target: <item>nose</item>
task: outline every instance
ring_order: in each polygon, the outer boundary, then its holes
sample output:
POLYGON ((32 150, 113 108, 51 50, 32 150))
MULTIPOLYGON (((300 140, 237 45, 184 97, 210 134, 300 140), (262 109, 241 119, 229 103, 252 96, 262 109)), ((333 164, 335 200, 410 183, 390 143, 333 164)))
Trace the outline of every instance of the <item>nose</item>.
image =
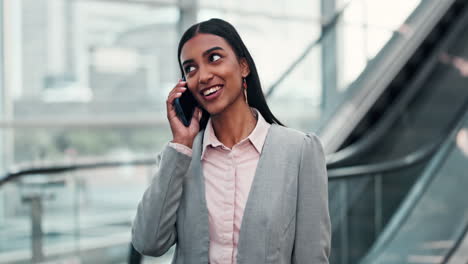
POLYGON ((209 67, 200 67, 199 70, 199 84, 205 84, 209 83, 209 82, 213 77, 213 73, 207 68, 209 67))

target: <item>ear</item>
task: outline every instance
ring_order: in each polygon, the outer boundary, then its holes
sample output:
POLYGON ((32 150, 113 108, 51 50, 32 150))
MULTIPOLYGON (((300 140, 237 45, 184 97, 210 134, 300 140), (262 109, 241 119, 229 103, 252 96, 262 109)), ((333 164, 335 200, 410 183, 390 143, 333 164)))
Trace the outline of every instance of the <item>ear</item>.
POLYGON ((250 73, 250 68, 246 59, 247 58, 241 58, 240 60, 241 74, 245 79, 250 73))

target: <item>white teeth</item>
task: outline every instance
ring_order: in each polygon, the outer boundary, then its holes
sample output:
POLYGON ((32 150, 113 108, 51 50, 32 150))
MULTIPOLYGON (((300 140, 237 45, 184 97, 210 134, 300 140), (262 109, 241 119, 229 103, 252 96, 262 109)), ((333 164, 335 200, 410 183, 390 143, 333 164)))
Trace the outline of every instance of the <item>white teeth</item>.
POLYGON ((221 89, 221 86, 217 86, 212 88, 211 88, 207 90, 205 90, 203 94, 206 96, 215 92, 221 89))

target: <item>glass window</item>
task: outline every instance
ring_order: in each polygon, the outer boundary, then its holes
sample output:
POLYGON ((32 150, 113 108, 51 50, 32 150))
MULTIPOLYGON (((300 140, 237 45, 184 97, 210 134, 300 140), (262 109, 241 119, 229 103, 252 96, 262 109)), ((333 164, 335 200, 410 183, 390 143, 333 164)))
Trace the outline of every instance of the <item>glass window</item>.
MULTIPOLYGON (((7 69, 13 74, 8 83, 11 119, 4 117, 3 121, 14 120, 13 127, 7 130, 11 135, 11 164, 38 162, 75 160, 87 157, 109 158, 125 150, 133 155, 154 155, 171 136, 166 118, 165 101, 168 93, 180 76, 176 55, 177 44, 181 33, 179 28, 181 21, 188 18, 181 17, 181 5, 189 12, 195 12, 198 21, 219 16, 235 25, 255 60, 265 91, 275 82, 302 53, 306 46, 319 36, 320 28, 320 1, 241 1, 200 1, 190 10, 190 1, 181 3, 172 0, 120 1, 19 0, 11 2, 8 7, 11 23, 5 26, 10 45, 7 49, 12 55, 8 57, 7 69)), ((310 77, 299 71, 294 75, 301 78, 310 77)), ((320 89, 316 89, 313 96, 320 96, 320 89)), ((295 92, 306 94, 303 87, 295 92)))

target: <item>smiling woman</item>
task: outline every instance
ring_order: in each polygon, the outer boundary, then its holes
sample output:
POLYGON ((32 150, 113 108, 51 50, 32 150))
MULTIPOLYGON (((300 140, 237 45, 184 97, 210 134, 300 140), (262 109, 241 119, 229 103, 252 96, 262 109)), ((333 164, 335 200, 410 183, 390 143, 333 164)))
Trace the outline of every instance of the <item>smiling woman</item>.
POLYGON ((232 111, 245 111, 248 107, 243 97, 242 86, 242 79, 247 77, 249 73, 249 68, 245 58, 238 59, 236 55, 227 42, 221 37, 214 35, 200 33, 185 43, 182 49, 180 58, 189 58, 183 62, 183 67, 187 82, 188 87, 205 110, 211 115, 213 119, 223 114, 228 114, 232 111))
POLYGON ((263 94, 255 65, 247 49, 233 26, 221 19, 212 19, 192 26, 184 33, 179 44, 178 56, 181 72, 187 81, 179 81, 169 94, 166 102, 167 114, 173 137, 158 158, 159 168, 139 205, 132 232, 132 244, 142 254, 157 256, 164 254, 173 244, 177 245, 173 263, 328 263, 330 247, 330 221, 328 209, 327 177, 323 150, 320 142, 314 134, 306 134, 283 126, 270 111, 263 94), (188 127, 184 126, 177 116, 172 102, 188 90, 193 94, 199 104, 188 127))
MULTIPOLYGON (((283 124, 272 114, 266 102, 262 89, 255 64, 249 52, 234 27, 228 23, 220 19, 212 19, 207 21, 194 25, 187 30, 182 37, 179 43, 178 52, 178 59, 182 75, 186 74, 187 80, 191 79, 188 84, 189 90, 197 81, 202 83, 212 76, 204 76, 205 73, 210 74, 210 69, 214 69, 231 71, 230 82, 239 90, 244 89, 244 101, 249 100, 249 106, 256 108, 269 123, 283 124), (186 71, 197 71, 197 66, 195 62, 195 57, 186 57, 195 54, 201 54, 198 63, 204 63, 198 66, 198 74, 186 71), (191 49, 195 47, 197 51, 191 49), (241 85, 243 81, 245 84, 241 85)), ((200 128, 204 129, 211 113, 204 110, 200 128)))

